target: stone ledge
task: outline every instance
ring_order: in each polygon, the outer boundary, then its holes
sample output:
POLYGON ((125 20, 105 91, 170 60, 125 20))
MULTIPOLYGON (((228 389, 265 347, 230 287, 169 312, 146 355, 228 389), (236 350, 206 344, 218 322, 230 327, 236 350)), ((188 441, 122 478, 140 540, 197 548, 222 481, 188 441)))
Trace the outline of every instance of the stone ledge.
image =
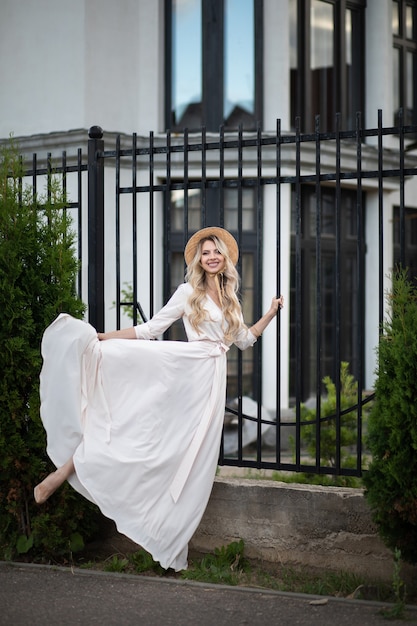
MULTIPOLYGON (((291 484, 274 481, 226 478, 216 477, 208 506, 198 529, 192 539, 189 549, 204 553, 242 538, 245 544, 245 553, 248 558, 286 566, 305 566, 336 571, 348 572, 387 582, 392 581, 394 563, 392 554, 379 537, 362 490, 358 489, 291 484)), ((416 580, 417 567, 403 565, 402 574, 405 579, 416 580)))
MULTIPOLYGON (((350 573, 365 577, 374 582, 392 583, 394 567, 393 555, 379 537, 362 490, 358 489, 282 483, 277 481, 216 477, 208 505, 200 524, 190 543, 190 553, 207 553, 235 541, 244 540, 245 554, 252 561, 260 562, 264 568, 271 571, 279 567, 308 568, 312 571, 329 571, 350 573)), ((95 556, 118 552, 128 554, 137 550, 139 546, 117 531, 114 522, 103 517, 100 540, 88 546, 89 552, 95 556)), ((409 590, 416 589, 417 579, 417 567, 402 564, 401 577, 409 590)))

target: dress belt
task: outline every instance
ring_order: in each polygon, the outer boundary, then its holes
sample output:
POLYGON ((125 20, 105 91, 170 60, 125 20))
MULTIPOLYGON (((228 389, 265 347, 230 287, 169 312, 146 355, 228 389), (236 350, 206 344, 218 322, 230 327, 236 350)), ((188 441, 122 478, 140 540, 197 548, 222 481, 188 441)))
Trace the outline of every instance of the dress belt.
MULTIPOLYGON (((215 372, 211 389, 209 402, 198 426, 188 449, 185 454, 170 486, 170 492, 174 502, 177 502, 180 496, 189 476, 195 460, 214 417, 213 413, 216 402, 216 398, 219 386, 221 383, 221 361, 216 358, 215 363, 215 372)), ((213 343, 213 348, 209 354, 215 357, 223 356, 230 349, 223 343, 218 341, 213 343)))
POLYGON ((111 428, 112 424, 111 415, 104 392, 101 374, 101 363, 102 355, 100 347, 100 342, 97 337, 93 337, 87 346, 83 354, 82 359, 81 404, 81 424, 84 431, 85 425, 87 406, 98 408, 102 414, 104 414, 106 433, 106 443, 109 443, 111 438, 111 428))

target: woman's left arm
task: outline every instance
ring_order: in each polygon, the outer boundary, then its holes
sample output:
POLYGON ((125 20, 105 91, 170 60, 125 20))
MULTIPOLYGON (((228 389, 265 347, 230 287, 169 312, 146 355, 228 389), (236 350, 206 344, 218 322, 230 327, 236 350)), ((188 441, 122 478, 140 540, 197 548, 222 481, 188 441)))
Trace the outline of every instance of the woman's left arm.
POLYGON ((279 298, 275 297, 272 300, 270 308, 267 313, 262 316, 253 326, 249 328, 250 332, 257 338, 260 337, 263 332, 268 325, 276 316, 279 311, 284 305, 284 298, 281 294, 279 298))
POLYGON ((111 331, 103 333, 97 333, 98 339, 102 341, 110 339, 136 339, 135 331, 133 327, 123 329, 111 331))
POLYGON ((100 341, 111 339, 155 339, 163 334, 174 322, 183 316, 184 308, 190 292, 190 286, 186 283, 182 283, 176 290, 164 307, 152 317, 149 321, 139 325, 120 330, 112 331, 105 333, 98 333, 98 337, 100 341))

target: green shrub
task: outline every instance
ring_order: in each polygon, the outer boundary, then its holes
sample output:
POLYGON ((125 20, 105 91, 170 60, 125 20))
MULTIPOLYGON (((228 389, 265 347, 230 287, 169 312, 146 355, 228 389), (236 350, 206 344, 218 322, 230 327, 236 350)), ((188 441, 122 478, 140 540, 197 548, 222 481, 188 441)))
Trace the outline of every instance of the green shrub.
MULTIPOLYGON (((345 468, 356 468, 356 455, 351 454, 351 447, 356 447, 358 434, 357 425, 357 409, 348 412, 349 408, 356 405, 358 400, 358 386, 353 375, 349 373, 349 364, 341 361, 340 368, 340 388, 339 392, 341 416, 339 429, 335 415, 337 410, 338 392, 336 385, 328 375, 322 379, 326 389, 326 396, 321 400, 320 411, 320 425, 317 424, 316 415, 316 409, 310 409, 301 404, 301 421, 311 423, 301 426, 301 441, 309 455, 315 461, 318 456, 322 467, 336 467, 336 455, 338 447, 340 451, 340 467, 345 468), (317 445, 317 434, 319 434, 319 449, 317 445)), ((315 476, 306 474, 305 478, 307 483, 328 484, 357 487, 358 481, 355 477, 341 476, 333 476, 323 483, 323 476, 315 476)), ((291 438, 292 445, 295 449, 295 440, 291 438)), ((364 411, 363 418, 366 416, 364 411)))
POLYGON ((124 572, 129 564, 129 559, 124 557, 120 557, 117 555, 113 555, 110 560, 109 558, 104 566, 104 571, 109 572, 115 572, 120 573, 124 572))
POLYGON ((386 545, 400 551, 403 559, 412 563, 417 563, 417 361, 417 288, 408 281, 406 271, 400 270, 393 275, 392 290, 388 297, 391 308, 389 317, 384 325, 378 348, 378 365, 375 389, 376 399, 369 418, 368 431, 368 444, 372 457, 369 469, 363 477, 367 498, 371 507, 373 518, 386 545))
POLYGON ((33 488, 53 467, 45 454, 46 440, 39 414, 39 375, 41 367, 40 341, 44 330, 60 312, 67 312, 77 317, 82 317, 84 306, 75 291, 78 263, 73 252, 74 240, 69 219, 64 210, 65 200, 58 180, 51 177, 44 197, 36 197, 31 188, 23 188, 21 164, 16 147, 11 143, 0 150, 0 450, 0 558, 13 558, 18 554, 33 557, 52 557, 78 549, 94 527, 95 508, 66 486, 53 498, 53 502, 37 508, 33 499, 33 488))
POLYGON ((135 573, 144 573, 142 572, 152 571, 160 575, 166 574, 166 570, 163 569, 159 563, 155 561, 150 553, 141 548, 130 556, 130 562, 134 569, 135 573))
POLYGON ((200 563, 194 563, 192 568, 182 572, 182 578, 191 579, 213 583, 219 583, 233 585, 239 584, 242 574, 250 571, 250 567, 249 562, 244 555, 244 543, 242 539, 221 547, 215 549, 213 554, 206 554, 202 559, 200 563))

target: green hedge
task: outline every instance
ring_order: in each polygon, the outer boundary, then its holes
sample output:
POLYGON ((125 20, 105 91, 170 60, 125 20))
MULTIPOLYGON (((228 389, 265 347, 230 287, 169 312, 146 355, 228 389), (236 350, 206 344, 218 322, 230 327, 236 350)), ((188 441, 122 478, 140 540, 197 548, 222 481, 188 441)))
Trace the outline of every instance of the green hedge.
POLYGON ((32 559, 60 557, 82 546, 84 540, 95 531, 97 512, 93 506, 66 486, 46 504, 39 508, 33 501, 33 488, 53 467, 45 454, 46 440, 39 414, 39 375, 42 364, 40 346, 43 331, 59 313, 65 311, 76 317, 82 317, 85 307, 76 294, 75 285, 78 269, 78 263, 74 253, 74 240, 70 220, 63 209, 66 203, 58 177, 51 177, 42 197, 34 196, 33 189, 22 186, 21 161, 16 147, 11 142, 0 150, 0 503, 0 559, 10 559, 20 554, 32 559))
POLYGON ((371 412, 368 425, 369 431, 368 443, 372 456, 372 462, 363 479, 366 489, 366 496, 371 506, 373 518, 386 545, 401 552, 401 557, 408 562, 417 563, 417 288, 408 280, 406 271, 402 270, 394 274, 392 290, 388 298, 391 311, 383 329, 378 348, 378 366, 375 390, 376 399, 371 412))

